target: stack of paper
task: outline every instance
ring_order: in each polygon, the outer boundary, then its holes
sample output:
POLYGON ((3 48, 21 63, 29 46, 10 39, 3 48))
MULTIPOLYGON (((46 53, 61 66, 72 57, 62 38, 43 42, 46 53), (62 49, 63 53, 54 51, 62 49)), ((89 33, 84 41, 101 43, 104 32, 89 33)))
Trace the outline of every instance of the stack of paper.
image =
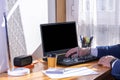
POLYGON ((79 68, 66 68, 62 69, 64 68, 60 69, 54 69, 56 68, 44 70, 43 73, 45 73, 48 77, 53 78, 62 78, 74 76, 81 76, 86 75, 97 74, 99 73, 95 71, 86 67, 83 67, 79 68))

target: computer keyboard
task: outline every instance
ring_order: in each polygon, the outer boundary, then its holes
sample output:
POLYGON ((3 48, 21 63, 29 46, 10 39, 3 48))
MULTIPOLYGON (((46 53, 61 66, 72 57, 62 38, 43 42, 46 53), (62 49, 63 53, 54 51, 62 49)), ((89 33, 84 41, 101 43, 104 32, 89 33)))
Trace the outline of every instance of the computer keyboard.
POLYGON ((99 59, 98 58, 94 56, 90 55, 81 56, 71 57, 65 57, 65 54, 61 55, 60 54, 57 58, 57 64, 59 65, 70 66, 83 63, 95 60, 99 59))

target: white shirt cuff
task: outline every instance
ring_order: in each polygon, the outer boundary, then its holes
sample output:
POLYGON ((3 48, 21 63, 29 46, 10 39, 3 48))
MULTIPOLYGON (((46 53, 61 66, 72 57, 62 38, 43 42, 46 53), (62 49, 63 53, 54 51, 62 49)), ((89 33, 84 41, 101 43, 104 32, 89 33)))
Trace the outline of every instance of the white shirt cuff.
POLYGON ((118 59, 116 59, 112 64, 112 69, 115 63, 118 59))
POLYGON ((91 48, 91 55, 96 56, 97 58, 98 52, 97 48, 91 48))

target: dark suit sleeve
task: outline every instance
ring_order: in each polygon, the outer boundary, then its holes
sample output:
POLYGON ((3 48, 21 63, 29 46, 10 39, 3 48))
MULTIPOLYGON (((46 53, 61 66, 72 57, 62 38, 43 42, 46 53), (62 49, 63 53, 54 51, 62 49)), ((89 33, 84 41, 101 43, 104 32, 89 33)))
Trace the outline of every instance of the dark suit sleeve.
POLYGON ((110 55, 114 56, 118 58, 119 58, 115 63, 113 67, 111 72, 112 74, 116 79, 116 80, 120 80, 120 44, 116 44, 118 45, 106 46, 98 46, 97 48, 98 52, 98 56, 99 58, 103 56, 110 55))
POLYGON ((120 59, 118 59, 115 63, 113 67, 111 72, 114 77, 118 80, 120 80, 120 59))
POLYGON ((105 55, 110 55, 114 56, 118 58, 120 58, 120 44, 116 44, 118 45, 106 46, 99 46, 97 47, 98 53, 98 57, 107 56, 105 55))

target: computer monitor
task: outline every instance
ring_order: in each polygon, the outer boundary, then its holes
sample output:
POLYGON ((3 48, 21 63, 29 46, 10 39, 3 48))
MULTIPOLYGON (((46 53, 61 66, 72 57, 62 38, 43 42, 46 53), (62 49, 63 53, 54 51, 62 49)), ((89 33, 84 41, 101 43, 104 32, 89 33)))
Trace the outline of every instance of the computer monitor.
POLYGON ((70 49, 78 46, 77 35, 76 27, 76 23, 73 21, 71 22, 66 22, 54 23, 50 23, 42 24, 40 25, 41 35, 42 44, 43 52, 43 56, 46 57, 49 53, 53 53, 57 54, 66 53, 66 51, 68 51, 70 49))

